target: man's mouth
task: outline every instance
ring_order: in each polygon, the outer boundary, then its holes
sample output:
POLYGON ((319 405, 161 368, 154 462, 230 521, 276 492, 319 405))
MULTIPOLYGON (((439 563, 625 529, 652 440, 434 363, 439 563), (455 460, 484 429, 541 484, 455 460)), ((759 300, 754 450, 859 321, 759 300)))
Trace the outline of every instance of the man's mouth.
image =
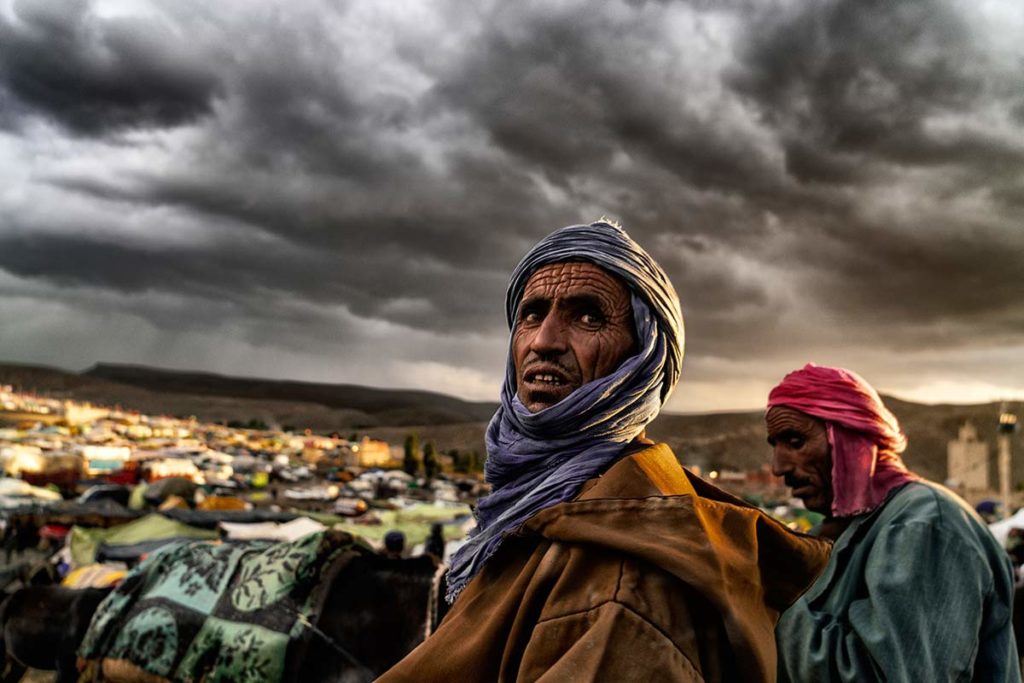
POLYGON ((526 378, 527 383, 538 384, 553 386, 560 386, 566 384, 565 380, 558 375, 550 374, 534 373, 536 374, 528 374, 526 378))
POLYGON ((572 384, 568 375, 560 369, 549 365, 550 366, 539 367, 528 370, 524 375, 524 383, 541 387, 554 388, 563 387, 572 384))
POLYGON ((792 492, 793 497, 802 499, 812 495, 815 493, 815 488, 811 485, 805 485, 792 489, 791 494, 792 492))
POLYGON ((575 375, 552 363, 538 363, 523 372, 521 384, 518 390, 519 395, 525 406, 535 412, 559 402, 569 395, 580 384, 575 379, 575 375))

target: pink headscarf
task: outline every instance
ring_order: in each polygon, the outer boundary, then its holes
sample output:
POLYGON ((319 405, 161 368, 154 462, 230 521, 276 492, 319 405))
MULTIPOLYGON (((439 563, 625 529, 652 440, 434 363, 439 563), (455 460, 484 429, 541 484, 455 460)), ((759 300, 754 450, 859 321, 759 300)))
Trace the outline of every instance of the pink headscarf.
POLYGON ((818 366, 810 362, 802 369, 789 373, 769 394, 768 407, 785 406, 823 420, 826 425, 832 453, 833 516, 844 517, 861 514, 875 509, 892 489, 919 478, 907 470, 899 455, 905 450, 907 442, 894 415, 886 408, 875 390, 857 374, 844 369, 818 366))

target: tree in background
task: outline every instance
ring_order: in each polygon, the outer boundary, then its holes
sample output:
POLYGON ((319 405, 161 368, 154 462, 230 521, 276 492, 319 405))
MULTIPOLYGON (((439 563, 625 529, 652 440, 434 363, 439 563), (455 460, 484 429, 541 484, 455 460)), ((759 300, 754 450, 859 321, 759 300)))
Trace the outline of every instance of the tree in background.
POLYGON ((440 471, 440 464, 438 460, 436 450, 433 442, 429 441, 424 445, 423 460, 424 472, 427 479, 432 480, 440 471))
POLYGON ((450 449, 446 453, 451 458, 454 472, 459 473, 467 473, 468 471, 466 462, 463 456, 458 449, 450 449))
POLYGON ((402 468, 406 473, 412 476, 416 476, 419 470, 419 460, 417 455, 418 449, 418 438, 415 433, 411 433, 406 436, 404 447, 404 454, 402 468))
POLYGON ((472 450, 465 454, 466 470, 468 472, 482 472, 484 467, 484 459, 480 457, 476 450, 472 450))
POLYGON ((452 459, 454 472, 466 474, 467 473, 479 472, 483 470, 483 460, 476 451, 460 451, 456 449, 452 449, 447 452, 452 459))

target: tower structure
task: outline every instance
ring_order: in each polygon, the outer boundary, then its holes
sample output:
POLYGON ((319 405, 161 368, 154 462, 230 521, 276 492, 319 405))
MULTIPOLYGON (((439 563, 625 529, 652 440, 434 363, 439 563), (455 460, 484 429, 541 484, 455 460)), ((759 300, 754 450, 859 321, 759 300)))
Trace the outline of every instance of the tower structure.
POLYGON ((1017 416, 1010 412, 1008 404, 1003 402, 1000 409, 998 429, 998 459, 1000 483, 1000 492, 1004 508, 1004 514, 1009 517, 1013 512, 1011 505, 1011 474, 1012 468, 1011 439, 1017 428, 1017 416))

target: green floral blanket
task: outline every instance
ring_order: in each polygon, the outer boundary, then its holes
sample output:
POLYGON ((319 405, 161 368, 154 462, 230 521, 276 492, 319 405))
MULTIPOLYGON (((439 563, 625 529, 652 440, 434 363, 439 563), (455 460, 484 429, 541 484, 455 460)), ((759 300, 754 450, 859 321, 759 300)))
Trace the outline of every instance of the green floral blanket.
POLYGON ((354 556, 368 551, 344 531, 320 531, 289 543, 254 542, 240 543, 188 542, 160 550, 134 569, 97 609, 78 654, 87 660, 126 660, 148 672, 173 681, 293 681, 333 577, 354 556))

